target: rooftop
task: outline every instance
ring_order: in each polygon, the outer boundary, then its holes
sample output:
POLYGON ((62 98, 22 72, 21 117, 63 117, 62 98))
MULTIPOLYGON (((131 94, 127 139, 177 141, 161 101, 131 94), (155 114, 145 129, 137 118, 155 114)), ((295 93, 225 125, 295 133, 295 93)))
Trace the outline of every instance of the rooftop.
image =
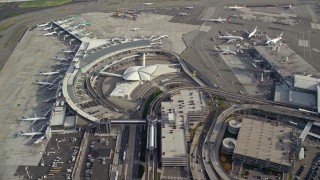
POLYGON ((236 149, 235 147, 234 153, 258 159, 264 160, 268 160, 272 162, 286 165, 291 166, 290 160, 291 142, 291 134, 292 128, 282 125, 273 125, 272 123, 262 120, 254 120, 243 118, 241 127, 238 135, 236 149))
POLYGON ((314 94, 302 92, 294 91, 290 91, 289 96, 289 101, 290 103, 299 104, 301 105, 313 107, 316 106, 316 96, 314 94))
POLYGON ((283 77, 291 76, 294 74, 304 74, 320 75, 320 73, 301 57, 297 54, 285 44, 280 45, 280 50, 279 52, 269 51, 267 46, 256 46, 254 47, 259 53, 261 55, 271 64, 273 68, 277 70, 282 76, 283 77))
POLYGON ((294 76, 294 87, 297 88, 304 89, 312 91, 317 91, 317 87, 319 82, 320 82, 320 79, 307 76, 295 75, 294 76))
POLYGON ((182 156, 186 156, 187 152, 186 148, 186 144, 184 136, 184 130, 179 128, 174 129, 174 128, 167 126, 169 125, 163 125, 166 127, 162 128, 162 158, 168 158, 182 156))

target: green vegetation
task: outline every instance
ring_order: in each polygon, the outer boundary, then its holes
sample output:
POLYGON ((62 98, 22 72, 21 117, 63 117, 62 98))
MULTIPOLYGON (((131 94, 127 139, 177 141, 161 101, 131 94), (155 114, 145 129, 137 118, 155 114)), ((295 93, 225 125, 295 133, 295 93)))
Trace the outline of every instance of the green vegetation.
POLYGON ((161 173, 157 173, 157 180, 160 180, 161 176, 161 173))
POLYGON ((5 6, 7 4, 5 3, 0 3, 0 8, 5 6))
POLYGON ((19 10, 15 11, 13 11, 6 15, 7 17, 7 18, 15 16, 22 14, 23 14, 23 12, 19 10))
POLYGON ((151 94, 145 104, 142 117, 143 119, 147 118, 149 107, 152 101, 163 92, 159 89, 158 89, 152 94, 151 94))
POLYGON ((140 165, 139 164, 138 177, 140 179, 141 179, 143 175, 145 170, 144 171, 144 166, 140 165))
POLYGON ((27 8, 40 7, 44 7, 57 6, 65 4, 70 2, 73 0, 38 0, 34 1, 31 1, 23 2, 18 5, 19 8, 27 8))

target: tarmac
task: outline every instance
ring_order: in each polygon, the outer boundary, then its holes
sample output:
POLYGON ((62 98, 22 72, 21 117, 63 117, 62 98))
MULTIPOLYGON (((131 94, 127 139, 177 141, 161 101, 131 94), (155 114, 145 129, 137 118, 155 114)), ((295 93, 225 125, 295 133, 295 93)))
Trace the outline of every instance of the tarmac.
MULTIPOLYGON (((30 139, 16 138, 15 135, 18 131, 28 132, 32 131, 28 122, 22 122, 19 124, 17 120, 22 118, 22 116, 29 117, 33 117, 34 113, 38 116, 42 116, 50 105, 41 103, 41 101, 54 96, 54 92, 49 92, 32 83, 36 80, 40 80, 53 79, 51 78, 43 77, 38 75, 40 71, 50 71, 54 70, 54 65, 56 61, 52 59, 60 49, 66 47, 54 37, 44 37, 42 36, 44 32, 38 29, 32 31, 28 31, 20 43, 19 43, 14 52, 0 72, 0 83, 2 87, 2 94, 0 98, 1 102, 0 111, 1 127, 0 136, 2 140, 0 148, 6 150, 1 152, 1 165, 0 176, 5 179, 14 174, 16 168, 20 165, 37 165, 41 156, 39 153, 43 151, 45 146, 33 147, 35 146, 26 145, 30 139), (27 153, 33 151, 36 153, 27 153)), ((33 125, 34 130, 38 130, 40 128, 33 125)))

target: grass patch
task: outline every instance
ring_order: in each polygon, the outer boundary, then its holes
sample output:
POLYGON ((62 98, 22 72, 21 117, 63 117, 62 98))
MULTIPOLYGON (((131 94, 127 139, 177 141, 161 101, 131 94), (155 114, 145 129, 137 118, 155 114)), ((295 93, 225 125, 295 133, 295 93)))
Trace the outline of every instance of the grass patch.
POLYGON ((140 165, 139 164, 138 177, 140 179, 141 179, 143 175, 145 170, 144 171, 144 166, 140 165))
POLYGON ((160 180, 161 176, 161 173, 157 173, 157 180, 160 180))
POLYGON ((19 10, 11 12, 5 16, 7 17, 5 18, 8 18, 13 17, 18 15, 23 14, 23 12, 19 10))
POLYGON ((27 8, 42 7, 46 7, 57 6, 65 4, 70 2, 73 0, 35 0, 37 1, 33 1, 23 2, 18 5, 19 8, 27 8))
POLYGON ((152 94, 151 94, 145 104, 142 117, 143 119, 147 118, 149 107, 152 101, 163 92, 159 89, 158 89, 152 94))

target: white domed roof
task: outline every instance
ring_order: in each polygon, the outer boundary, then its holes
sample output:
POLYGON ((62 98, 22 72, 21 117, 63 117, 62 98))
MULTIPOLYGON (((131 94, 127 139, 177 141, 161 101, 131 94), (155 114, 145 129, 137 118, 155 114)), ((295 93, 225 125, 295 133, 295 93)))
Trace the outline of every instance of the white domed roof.
POLYGON ((157 67, 157 65, 152 65, 150 66, 143 67, 141 66, 134 66, 129 68, 124 72, 123 77, 125 80, 136 81, 150 81, 151 79, 152 74, 156 71, 157 67))

